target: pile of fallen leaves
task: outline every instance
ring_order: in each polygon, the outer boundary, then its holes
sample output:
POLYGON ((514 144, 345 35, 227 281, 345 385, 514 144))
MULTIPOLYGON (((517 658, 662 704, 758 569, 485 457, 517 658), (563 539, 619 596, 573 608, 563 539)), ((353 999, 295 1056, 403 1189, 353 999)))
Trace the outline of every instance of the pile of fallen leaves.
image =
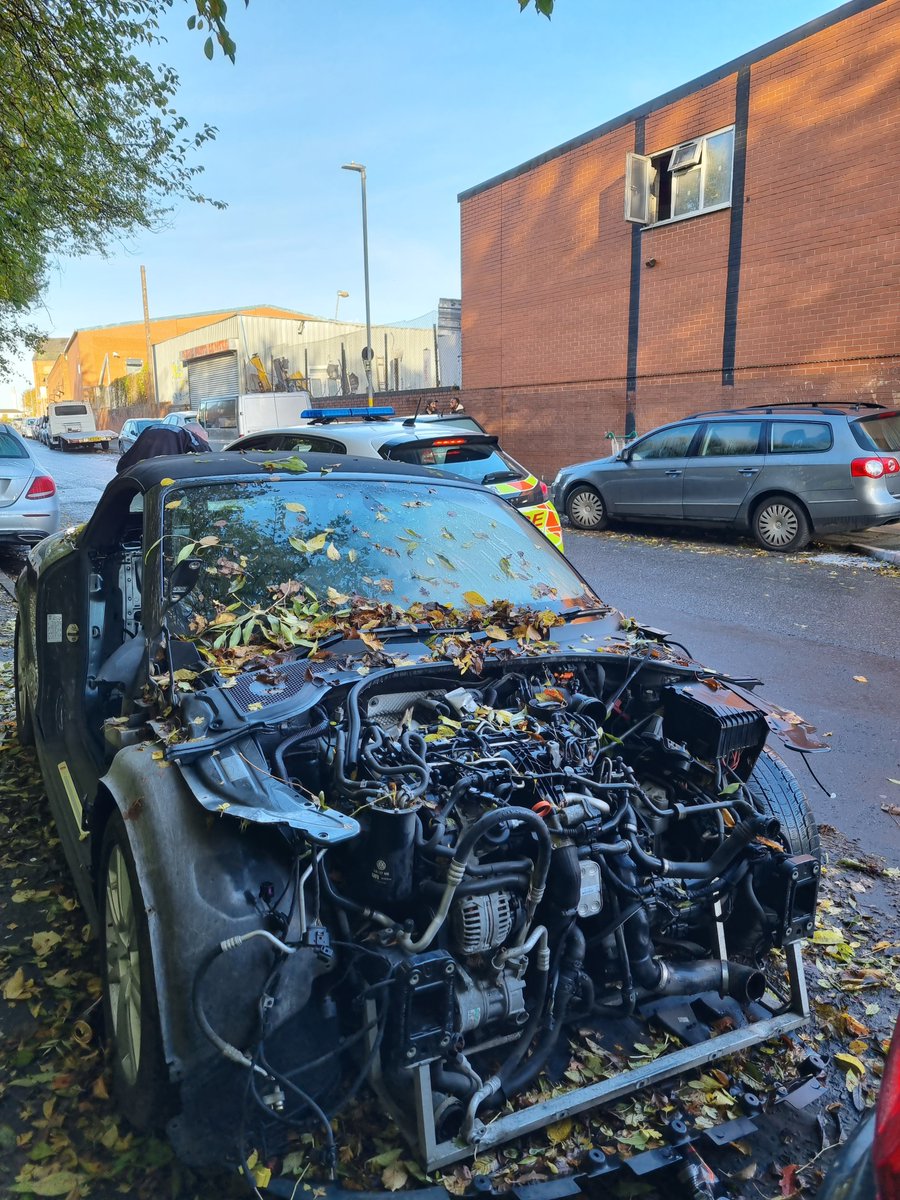
MULTIPOLYGON (((117 1112, 104 1059, 95 944, 77 900, 48 809, 34 755, 17 744, 14 731, 11 663, 0 663, 0 836, 0 919, 3 935, 0 950, 0 1151, 10 1195, 110 1198, 122 1195, 152 1198, 242 1194, 245 1185, 235 1176, 200 1177, 177 1163, 165 1141, 131 1131, 117 1112)), ((762 1117, 762 1150, 755 1139, 732 1147, 725 1175, 733 1195, 794 1195, 813 1188, 828 1158, 820 1152, 844 1137, 875 1093, 900 992, 900 945, 895 930, 897 872, 858 855, 833 831, 825 831, 826 859, 818 929, 805 955, 815 1021, 800 1034, 750 1051, 576 1120, 566 1120, 432 1178, 456 1193, 466 1190, 475 1174, 490 1174, 499 1187, 556 1177, 576 1168, 585 1149, 594 1145, 625 1156, 660 1144, 663 1119, 679 1112, 699 1126, 716 1124, 737 1114, 729 1088, 735 1084, 765 1094, 794 1076, 796 1062, 813 1048, 829 1058, 828 1099, 803 1133, 795 1116, 772 1135, 762 1117)), ((357 1106, 335 1122, 341 1183, 350 1188, 379 1187, 396 1190, 424 1182, 424 1174, 375 1101, 364 1094, 357 1106)), ((632 1047, 604 1046, 587 1030, 570 1040, 570 1057, 561 1081, 542 1080, 520 1106, 565 1087, 579 1086, 654 1059, 672 1047, 668 1036, 651 1034, 632 1047)), ((261 1184, 272 1170, 297 1178, 297 1196, 320 1194, 320 1172, 310 1135, 302 1135, 283 1158, 250 1164, 261 1184)))

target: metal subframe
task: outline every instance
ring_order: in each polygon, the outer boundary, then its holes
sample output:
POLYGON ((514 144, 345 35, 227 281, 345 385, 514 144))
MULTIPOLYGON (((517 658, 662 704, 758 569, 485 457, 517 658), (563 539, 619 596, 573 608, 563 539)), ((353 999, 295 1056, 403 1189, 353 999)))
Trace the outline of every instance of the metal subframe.
POLYGON ((794 1030, 805 1023, 809 1015, 808 997, 802 962, 800 941, 784 947, 790 987, 790 997, 784 1011, 746 1026, 667 1054, 652 1062, 598 1082, 540 1102, 520 1111, 506 1114, 486 1125, 478 1141, 466 1144, 453 1140, 437 1142, 434 1122, 429 1062, 414 1067, 417 1128, 413 1131, 377 1079, 373 1081, 376 1092, 412 1146, 417 1150, 424 1168, 429 1173, 566 1118, 610 1102, 674 1076, 794 1030))

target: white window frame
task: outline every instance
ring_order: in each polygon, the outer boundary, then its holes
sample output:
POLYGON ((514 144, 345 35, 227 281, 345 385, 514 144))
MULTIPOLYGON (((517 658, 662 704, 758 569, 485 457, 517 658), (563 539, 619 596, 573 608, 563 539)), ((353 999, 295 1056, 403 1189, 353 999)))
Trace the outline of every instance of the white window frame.
MULTIPOLYGON (((719 204, 703 207, 702 200, 705 193, 706 166, 705 145, 706 141, 724 133, 735 131, 734 123, 649 154, 626 153, 625 220, 651 229, 715 212, 732 207, 732 198, 719 204), (670 165, 677 150, 696 144, 696 155, 699 159, 701 178, 700 185, 701 207, 694 211, 659 220, 655 219, 657 192, 655 188, 657 168, 652 167, 653 161, 667 158, 670 165), (646 172, 649 182, 645 205, 640 204, 641 197, 634 195, 632 191, 639 170, 646 172)), ((672 177, 672 190, 673 202, 677 184, 677 176, 690 170, 698 164, 692 161, 682 163, 676 172, 667 167, 672 177)), ((732 144, 732 189, 734 153, 732 144)))

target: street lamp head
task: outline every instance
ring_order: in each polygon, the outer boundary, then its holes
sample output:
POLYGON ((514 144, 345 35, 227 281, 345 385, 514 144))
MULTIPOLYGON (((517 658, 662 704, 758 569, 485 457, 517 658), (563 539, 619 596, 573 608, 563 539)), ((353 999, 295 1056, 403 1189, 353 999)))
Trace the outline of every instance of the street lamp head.
POLYGON ((336 295, 340 298, 349 298, 349 292, 345 290, 338 290, 336 295))
POLYGON ((352 161, 351 163, 342 165, 342 169, 359 172, 360 173, 365 173, 365 166, 352 161))

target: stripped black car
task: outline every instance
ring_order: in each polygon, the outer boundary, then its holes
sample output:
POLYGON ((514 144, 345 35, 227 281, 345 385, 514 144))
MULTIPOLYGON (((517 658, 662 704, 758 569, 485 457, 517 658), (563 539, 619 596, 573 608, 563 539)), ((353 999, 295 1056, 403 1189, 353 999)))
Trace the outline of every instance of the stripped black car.
POLYGON ((400 464, 309 456, 223 454, 146 461, 112 482, 87 526, 47 540, 32 551, 18 584, 17 695, 20 738, 35 741, 52 809, 84 905, 101 939, 105 1012, 118 1104, 138 1127, 165 1126, 187 1162, 246 1161, 252 1147, 271 1156, 301 1130, 313 1132, 327 1170, 336 1164, 333 1118, 370 1087, 429 1171, 797 1026, 808 1015, 799 946, 812 929, 819 868, 817 829, 792 773, 765 744, 770 731, 804 754, 822 746, 799 717, 758 699, 751 687, 696 663, 679 645, 608 608, 546 539, 499 498, 473 485, 400 464), (637 1029, 655 1020, 681 1034, 681 1046, 654 1062, 549 1096, 533 1086, 579 1029, 637 1029))

